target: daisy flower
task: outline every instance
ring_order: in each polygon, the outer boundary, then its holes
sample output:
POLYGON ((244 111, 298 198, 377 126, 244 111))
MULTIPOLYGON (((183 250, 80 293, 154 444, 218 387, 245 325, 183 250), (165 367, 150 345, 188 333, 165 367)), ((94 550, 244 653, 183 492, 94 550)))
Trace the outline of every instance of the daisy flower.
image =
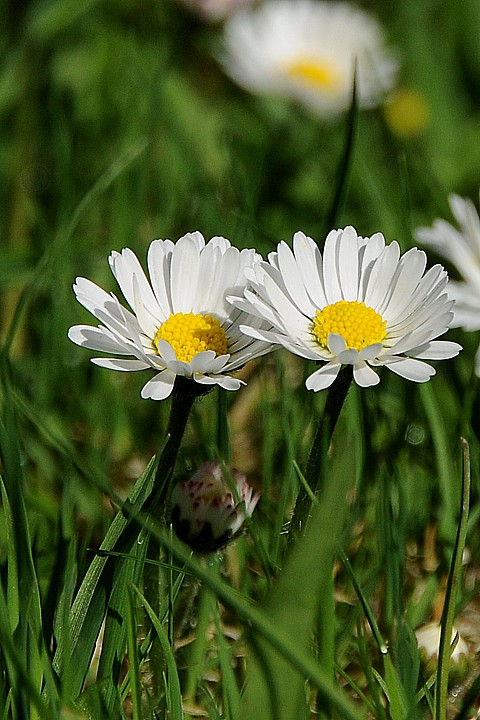
MULTIPOLYGON (((431 621, 414 630, 418 646, 423 660, 427 666, 429 672, 434 672, 438 664, 438 659, 441 631, 441 624, 436 621, 431 621)), ((455 627, 453 625, 451 633, 451 644, 455 646, 450 657, 450 663, 457 669, 466 669, 467 661, 470 655, 469 648, 466 642, 455 627)))
POLYGON ((225 70, 239 85, 252 92, 260 94, 272 94, 289 97, 323 115, 335 114, 348 108, 351 103, 355 63, 357 67, 357 95, 360 106, 373 106, 379 103, 386 92, 393 86, 397 63, 386 50, 382 29, 376 21, 363 11, 345 2, 332 2, 325 0, 268 0, 257 9, 240 11, 227 21, 224 28, 224 51, 222 59, 225 70))
POLYGON ((450 358, 458 354, 462 346, 452 342, 434 340, 447 330, 451 322, 453 301, 446 294, 447 275, 442 266, 437 265, 426 271, 426 254, 415 247, 401 256, 397 241, 386 246, 383 234, 377 233, 370 238, 359 237, 353 226, 329 232, 322 255, 315 241, 298 231, 293 238, 293 251, 282 241, 266 261, 257 261, 247 273, 250 282, 243 298, 229 297, 237 307, 249 313, 254 322, 242 325, 241 330, 256 339, 281 345, 295 354, 321 363, 321 367, 307 378, 306 388, 316 391, 329 387, 335 380, 342 365, 352 365, 354 382, 365 387, 377 384, 380 378, 374 368, 385 366, 402 377, 417 382, 426 382, 436 371, 424 361, 450 358), (268 330, 258 328, 258 319, 265 320, 272 327, 268 330))
MULTIPOLYGON (((448 292, 451 298, 455 300, 453 321, 451 326, 460 327, 467 331, 480 331, 480 218, 471 200, 462 198, 456 195, 450 195, 449 202, 452 213, 457 222, 460 229, 457 229, 443 219, 436 219, 431 228, 425 227, 418 228, 416 232, 416 238, 424 244, 434 249, 452 263, 462 277, 461 281, 449 281, 448 292)), ((480 377, 480 347, 476 354, 475 365, 475 373, 480 377)))
POLYGON ((244 474, 234 468, 230 469, 227 479, 221 466, 217 461, 202 463, 194 475, 188 480, 177 483, 172 492, 172 523, 178 537, 195 549, 203 552, 216 550, 224 546, 238 535, 246 519, 250 518, 260 497, 260 493, 254 493, 244 474))
POLYGON ((109 260, 112 272, 131 310, 125 308, 113 293, 109 294, 88 279, 78 277, 73 287, 77 300, 102 323, 96 327, 81 324, 70 328, 68 335, 73 342, 83 347, 116 355, 111 358, 93 358, 92 362, 102 367, 123 371, 153 370, 156 374, 143 386, 141 397, 161 400, 170 396, 176 376, 191 379, 203 386, 218 385, 227 390, 237 390, 244 382, 229 375, 252 359, 270 351, 270 344, 246 336, 238 329, 245 320, 244 314, 227 303, 224 294, 243 290, 246 284, 245 269, 253 265, 255 250, 238 250, 224 237, 214 237, 207 244, 200 232, 188 233, 175 243, 169 240, 155 240, 150 244, 147 261, 150 281, 146 276, 135 254, 129 249, 111 253, 109 260))

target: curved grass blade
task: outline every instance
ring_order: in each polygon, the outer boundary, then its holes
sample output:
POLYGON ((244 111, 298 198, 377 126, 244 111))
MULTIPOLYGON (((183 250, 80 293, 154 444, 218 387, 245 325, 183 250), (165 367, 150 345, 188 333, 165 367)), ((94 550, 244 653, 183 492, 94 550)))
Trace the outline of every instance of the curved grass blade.
POLYGON ((355 66, 354 76, 352 90, 352 98, 347 118, 346 134, 344 151, 339 166, 337 173, 337 182, 333 199, 326 221, 326 233, 336 226, 348 188, 348 182, 356 136, 356 130, 358 114, 357 85, 357 67, 355 66))
MULTIPOLYGON (((118 567, 118 558, 100 554, 95 557, 89 567, 73 604, 69 617, 68 657, 65 657, 66 644, 64 637, 65 629, 57 630, 58 644, 53 663, 57 673, 62 674, 66 662, 71 663, 75 669, 75 681, 72 688, 73 697, 79 694, 86 676, 100 628, 107 609, 110 595, 115 583, 115 567, 118 567)), ((99 551, 113 551, 121 554, 132 555, 141 528, 133 521, 138 511, 152 488, 155 470, 155 463, 153 459, 137 481, 126 503, 130 512, 127 516, 125 507, 117 513, 109 528, 99 551)), ((122 566, 129 560, 121 560, 122 566)))

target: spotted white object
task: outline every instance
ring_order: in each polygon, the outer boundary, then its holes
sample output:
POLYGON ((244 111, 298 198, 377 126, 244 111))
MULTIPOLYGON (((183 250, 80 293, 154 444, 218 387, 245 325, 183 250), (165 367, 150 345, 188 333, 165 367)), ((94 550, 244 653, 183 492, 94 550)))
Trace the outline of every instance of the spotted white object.
POLYGON ((196 550, 204 552, 215 550, 225 545, 239 533, 246 519, 251 516, 260 497, 260 493, 254 493, 245 476, 236 468, 228 469, 228 478, 219 462, 213 461, 202 464, 190 479, 177 483, 172 492, 172 523, 178 536, 196 550))

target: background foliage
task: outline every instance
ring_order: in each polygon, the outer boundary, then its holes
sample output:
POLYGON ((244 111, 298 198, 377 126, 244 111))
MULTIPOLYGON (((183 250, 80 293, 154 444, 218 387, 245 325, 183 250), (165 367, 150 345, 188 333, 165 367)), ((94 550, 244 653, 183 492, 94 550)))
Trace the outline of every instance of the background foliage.
MULTIPOLYGON (((111 250, 130 246, 142 260, 153 237, 176 239, 190 230, 227 236, 238 247, 254 247, 265 254, 300 228, 321 242, 329 228, 353 224, 362 236, 380 231, 406 249, 414 244, 413 228, 449 215, 447 196, 451 191, 477 199, 480 161, 480 11, 476 0, 404 0, 394 6, 372 0, 360 4, 380 17, 400 61, 399 96, 385 108, 357 114, 347 190, 337 206, 335 196, 348 130, 347 116, 327 123, 284 101, 248 96, 225 76, 215 58, 221 45, 221 27, 204 25, 172 0, 34 0, 2 4, 0 50, 0 256, 2 516, 0 525, 1 605, 0 717, 52 717, 68 710, 92 717, 154 717, 154 702, 145 702, 145 688, 151 688, 136 642, 136 612, 145 600, 132 588, 128 616, 130 669, 115 700, 90 691, 74 709, 75 668, 66 666, 59 682, 51 665, 53 624, 69 623, 67 609, 93 556, 86 547, 98 547, 114 515, 106 487, 124 497, 162 443, 169 405, 139 399, 142 376, 106 372, 87 363, 87 353, 67 341, 68 326, 89 320, 74 300, 71 285, 78 274, 116 292, 106 259, 111 250)), ((341 418, 316 528, 285 570, 285 528, 323 399, 304 390, 306 366, 281 351, 245 370, 248 388, 227 397, 232 459, 263 492, 250 531, 221 557, 199 562, 185 575, 165 570, 166 605, 156 609, 157 633, 168 666, 166 700, 172 717, 181 717, 180 690, 187 708, 217 717, 242 718, 244 663, 241 627, 267 628, 269 615, 290 638, 319 616, 319 668, 335 668, 363 690, 342 693, 370 718, 429 717, 428 691, 421 690, 430 673, 420 662, 412 630, 439 615, 460 516, 461 434, 471 443, 472 486, 466 562, 458 590, 458 608, 474 626, 480 548, 476 526, 480 513, 478 387, 472 368, 478 337, 451 330, 450 335, 466 348, 456 360, 438 365, 436 378, 420 388, 383 371, 380 387, 365 391, 351 390, 341 418), (349 574, 339 561, 335 566, 335 607, 325 541, 339 542, 350 558, 353 574, 392 650, 383 666, 349 574), (247 598, 258 600, 262 616, 250 618, 247 598), (281 593, 270 593, 272 579, 282 576, 281 593), (242 593, 238 607, 224 584, 242 593)), ((176 468, 180 476, 217 453, 218 396, 214 392, 195 406, 176 468)), ((480 633, 470 630, 471 665, 451 684, 451 717, 470 717, 464 696, 478 674, 476 659, 480 633)), ((323 675, 312 682, 306 702, 298 656, 299 696, 287 693, 289 718, 308 718, 320 688, 319 715, 336 716, 322 694, 323 675)), ((264 647, 261 631, 250 635, 252 662, 280 673, 279 686, 285 685, 281 637, 264 647)), ((269 717, 260 683, 250 691, 260 718, 269 717)))

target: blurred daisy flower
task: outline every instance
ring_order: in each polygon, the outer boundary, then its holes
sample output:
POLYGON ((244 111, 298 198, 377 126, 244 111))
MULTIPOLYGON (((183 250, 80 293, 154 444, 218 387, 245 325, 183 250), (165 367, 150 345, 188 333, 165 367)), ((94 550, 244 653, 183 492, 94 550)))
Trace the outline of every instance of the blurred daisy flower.
MULTIPOLYGON (((451 326, 460 327, 467 331, 480 331, 480 218, 471 200, 462 198, 456 195, 450 195, 449 202, 452 213, 457 222, 460 229, 456 228, 443 219, 436 219, 432 227, 419 227, 416 232, 416 238, 422 243, 432 248, 442 255, 454 265, 464 280, 458 281, 450 280, 448 288, 448 292, 451 298, 455 300, 453 321, 451 326)), ((480 347, 476 355, 475 368, 476 375, 480 377, 480 347)))
POLYGON ((252 4, 253 0, 179 0, 187 9, 193 12, 203 19, 210 22, 220 21, 247 5, 252 4))
POLYGON ((241 11, 228 20, 224 28, 224 50, 222 61, 227 73, 241 86, 252 92, 260 94, 274 94, 292 98, 322 115, 330 115, 345 110, 351 103, 355 63, 357 66, 357 95, 360 106, 375 106, 394 84, 397 63, 386 50, 382 30, 377 22, 363 11, 347 3, 310 0, 268 0, 257 9, 241 11))
POLYGON ((154 240, 150 245, 147 258, 150 282, 135 255, 130 249, 112 253, 109 259, 111 270, 132 311, 126 309, 113 294, 109 294, 88 279, 78 277, 73 287, 77 300, 102 323, 97 326, 77 325, 70 328, 68 335, 73 342, 83 347, 120 356, 111 358, 93 358, 92 362, 102 367, 123 371, 153 370, 156 374, 143 386, 141 396, 161 401, 170 395, 176 376, 191 379, 203 386, 218 385, 227 390, 236 390, 244 383, 230 374, 252 359, 268 352, 272 348, 268 343, 249 338, 240 331, 240 324, 245 321, 245 316, 225 301, 226 293, 242 291, 246 284, 245 269, 253 265, 255 250, 238 250, 224 237, 214 237, 207 244, 199 231, 182 236, 176 244, 169 240, 154 240))
MULTIPOLYGON (((431 621, 414 630, 420 652, 423 659, 428 668, 429 672, 433 672, 437 666, 441 632, 441 626, 439 622, 431 621)), ((451 642, 454 646, 451 656, 451 664, 459 669, 464 669, 470 654, 468 646, 464 639, 460 635, 454 626, 452 627, 451 642)))
POLYGON ((326 239, 323 255, 314 241, 300 231, 294 235, 293 251, 282 241, 266 261, 257 261, 247 273, 250 282, 243 298, 229 297, 230 301, 250 315, 254 322, 243 325, 241 329, 253 338, 281 345, 295 354, 321 363, 321 367, 308 377, 306 387, 317 392, 329 387, 335 380, 342 365, 352 365, 354 382, 365 387, 378 384, 380 378, 374 368, 385 366, 402 377, 417 382, 426 382, 436 371, 424 361, 452 358, 462 349, 457 343, 433 340, 448 330, 453 316, 452 309, 453 301, 447 297, 446 289, 448 278, 443 266, 437 265, 426 271, 426 254, 415 247, 401 256, 397 241, 386 246, 383 234, 377 233, 369 238, 359 237, 353 227, 331 231, 326 239), (258 319, 268 321, 271 330, 258 329, 258 319))
POLYGON ((172 507, 171 518, 177 536, 193 548, 201 552, 213 551, 222 547, 239 534, 246 519, 251 516, 260 497, 260 493, 254 493, 243 474, 234 467, 225 473, 220 463, 215 461, 202 464, 191 479, 177 483, 173 489, 171 501, 172 507))

